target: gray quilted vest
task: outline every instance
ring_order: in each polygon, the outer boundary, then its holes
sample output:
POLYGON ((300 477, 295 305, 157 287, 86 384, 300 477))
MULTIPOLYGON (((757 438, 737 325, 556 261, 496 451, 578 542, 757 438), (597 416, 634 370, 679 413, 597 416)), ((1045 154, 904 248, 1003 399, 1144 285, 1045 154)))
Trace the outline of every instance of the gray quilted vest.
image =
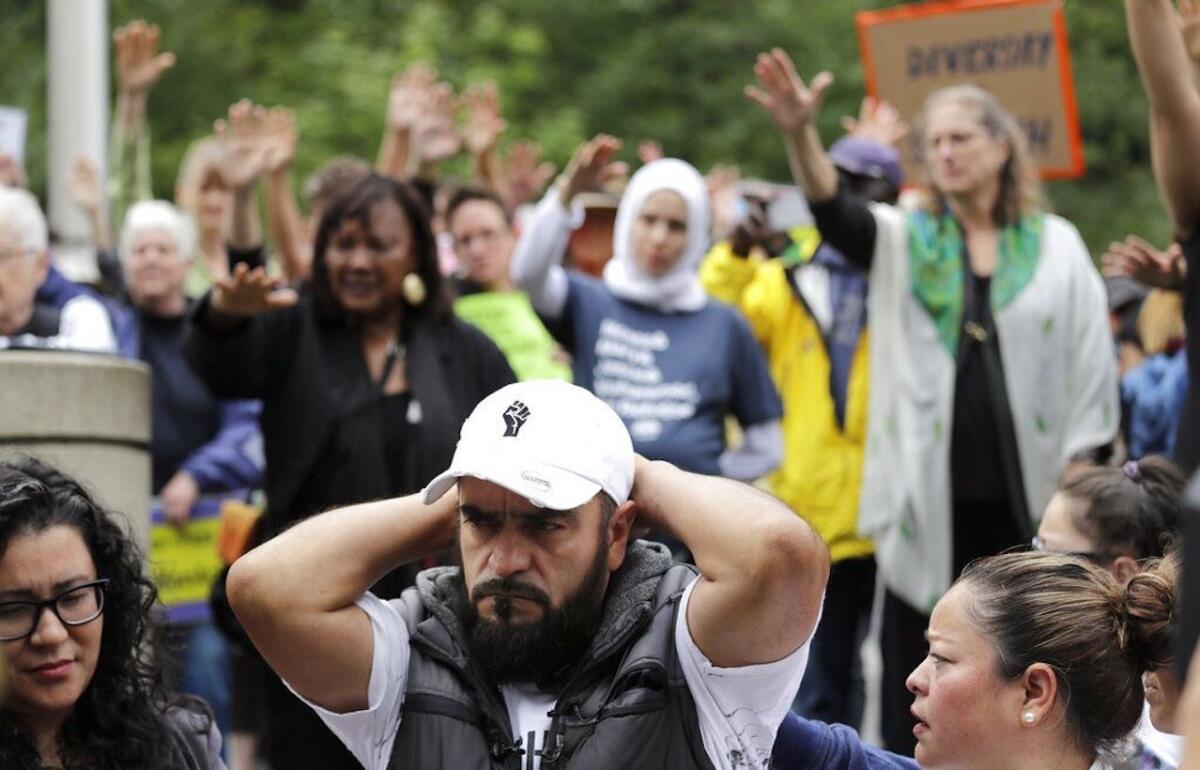
POLYGON ((406 692, 389 770, 525 770, 533 766, 531 752, 540 756, 543 770, 713 769, 702 744, 695 707, 676 654, 673 631, 682 592, 697 573, 691 566, 672 564, 665 547, 637 540, 610 582, 600 627, 584 657, 565 674, 548 732, 537 747, 511 733, 510 719, 502 695, 469 660, 455 612, 457 568, 436 568, 419 573, 416 587, 402 595, 411 635, 411 654, 406 692))

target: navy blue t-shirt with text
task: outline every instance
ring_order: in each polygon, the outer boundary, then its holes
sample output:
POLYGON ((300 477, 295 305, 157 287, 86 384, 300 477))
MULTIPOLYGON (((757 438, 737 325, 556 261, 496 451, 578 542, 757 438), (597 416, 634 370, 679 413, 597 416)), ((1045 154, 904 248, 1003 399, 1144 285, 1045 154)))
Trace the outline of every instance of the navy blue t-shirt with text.
POLYGON ((719 475, 718 458, 725 448, 725 415, 732 414, 744 427, 780 419, 783 410, 761 350, 745 320, 733 308, 711 299, 697 312, 665 313, 619 299, 595 278, 570 271, 567 305, 562 318, 546 325, 573 357, 574 383, 592 391, 614 409, 628 427, 636 451, 650 459, 665 460, 692 472, 719 475))

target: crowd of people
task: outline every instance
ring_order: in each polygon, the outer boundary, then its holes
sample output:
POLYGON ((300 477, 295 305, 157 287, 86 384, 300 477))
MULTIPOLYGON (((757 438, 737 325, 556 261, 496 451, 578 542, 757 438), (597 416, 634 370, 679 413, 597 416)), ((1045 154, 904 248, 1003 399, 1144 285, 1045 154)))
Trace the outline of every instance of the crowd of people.
POLYGON ((57 272, 45 217, 12 161, 0 165, 0 347, 117 355, 149 365, 151 490, 166 525, 186 528, 203 496, 261 490, 265 505, 213 589, 211 618, 166 621, 140 547, 80 481, 34 457, 0 460, 0 643, 8 675, 0 706, 0 766, 18 768, 610 768, 1200 768, 1200 665, 1178 651, 1185 488, 1200 456, 1200 250, 1200 52, 1189 47, 1179 17, 1200 20, 1197 3, 1125 0, 1130 38, 1150 109, 1153 168, 1177 241, 1161 251, 1134 234, 1094 261, 1074 225, 1051 212, 1019 124, 991 93, 967 83, 933 92, 911 126, 889 103, 869 98, 828 151, 815 125, 831 74, 803 78, 779 48, 748 62, 747 115, 761 109, 779 130, 793 185, 746 182, 730 167, 702 171, 644 141, 635 172, 617 158, 623 142, 603 133, 581 142, 559 176, 530 141, 499 150, 506 127, 496 86, 475 83, 459 94, 429 66, 415 63, 392 80, 378 159, 330 158, 294 193, 291 170, 300 140, 291 111, 240 101, 186 152, 171 201, 153 199, 149 158, 150 94, 177 63, 154 26, 135 20, 113 34, 118 91, 107 181, 80 158, 69 189, 91 225, 101 280, 78 286, 57 272), (868 686, 860 651, 872 625, 878 629, 880 748, 861 737, 868 686), (442 164, 465 150, 474 179, 442 178, 442 164), (900 143, 913 147, 919 178, 904 179, 900 143))

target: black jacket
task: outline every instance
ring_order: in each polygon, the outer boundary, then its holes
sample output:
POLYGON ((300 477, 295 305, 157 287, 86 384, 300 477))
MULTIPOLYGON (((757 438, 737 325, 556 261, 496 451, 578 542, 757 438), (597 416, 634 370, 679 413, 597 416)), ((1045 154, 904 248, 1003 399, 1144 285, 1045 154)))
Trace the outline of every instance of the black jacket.
POLYGON ((460 579, 458 568, 440 568, 420 573, 416 587, 405 591, 401 599, 411 635, 408 681, 389 769, 516 770, 528 766, 529 752, 539 752, 543 770, 635 770, 713 770, 704 746, 695 706, 676 653, 675 631, 681 595, 697 574, 690 565, 672 565, 669 552, 661 545, 636 541, 630 546, 624 565, 611 577, 600 626, 583 658, 565 673, 544 749, 524 745, 512 736, 510 718, 503 698, 469 657, 455 607, 460 579))
MULTIPOLYGON (((256 317, 224 335, 215 333, 202 323, 210 300, 207 296, 195 307, 184 348, 189 363, 217 398, 261 398, 263 405, 261 424, 265 447, 267 507, 266 538, 298 520, 328 508, 386 497, 389 491, 384 454, 384 423, 378 387, 370 379, 358 332, 343 321, 319 321, 310 297, 305 297, 295 306, 256 317)), ((407 334, 406 366, 411 397, 417 406, 409 413, 420 418, 409 425, 403 493, 415 492, 450 464, 462 422, 482 398, 516 378, 499 349, 478 329, 452 317, 444 321, 416 321, 407 334)))

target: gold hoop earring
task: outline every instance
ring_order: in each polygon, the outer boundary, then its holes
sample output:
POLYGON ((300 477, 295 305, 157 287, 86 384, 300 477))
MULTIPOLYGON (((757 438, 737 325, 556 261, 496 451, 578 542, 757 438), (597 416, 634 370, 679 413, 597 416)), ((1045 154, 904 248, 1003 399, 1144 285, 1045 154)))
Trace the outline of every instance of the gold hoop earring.
POLYGON ((425 300, 427 296, 427 290, 424 282, 420 275, 414 271, 405 276, 402 282, 402 294, 407 304, 414 307, 421 305, 425 300))

